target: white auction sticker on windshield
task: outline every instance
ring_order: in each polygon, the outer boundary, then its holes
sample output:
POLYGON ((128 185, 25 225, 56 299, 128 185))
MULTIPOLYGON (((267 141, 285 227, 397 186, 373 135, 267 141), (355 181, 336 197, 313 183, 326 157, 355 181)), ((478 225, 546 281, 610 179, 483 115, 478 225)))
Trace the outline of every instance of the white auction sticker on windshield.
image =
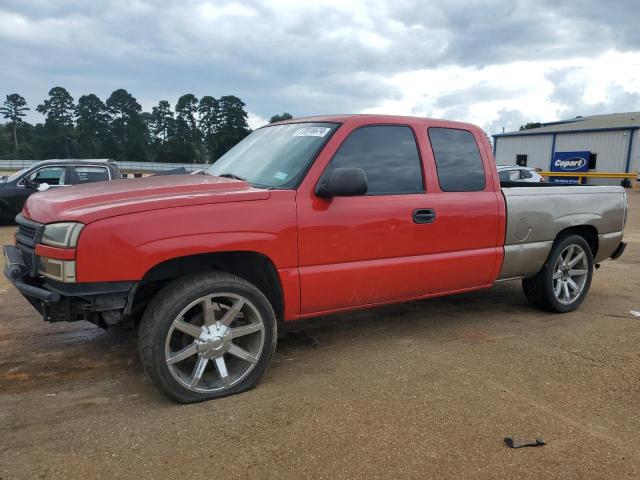
POLYGON ((306 127, 304 128, 300 128, 294 133, 293 137, 324 137, 331 129, 327 127, 306 127))

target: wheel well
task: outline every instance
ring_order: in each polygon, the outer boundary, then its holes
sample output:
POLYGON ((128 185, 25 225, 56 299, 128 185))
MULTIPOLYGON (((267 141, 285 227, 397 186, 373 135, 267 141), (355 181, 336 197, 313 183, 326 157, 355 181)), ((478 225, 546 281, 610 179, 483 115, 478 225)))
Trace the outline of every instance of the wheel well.
POLYGON ((175 258, 161 263, 151 268, 139 283, 132 302, 131 314, 135 317, 139 317, 150 300, 162 287, 171 281, 184 275, 200 271, 213 270, 219 270, 236 275, 255 285, 269 300, 279 322, 284 318, 284 302, 281 284, 275 267, 269 258, 259 253, 247 251, 234 251, 203 254, 175 258))
POLYGON ((556 240, 558 240, 569 235, 578 235, 584 238, 590 247, 593 257, 595 257, 598 250, 599 245, 598 238, 598 233, 596 228, 590 225, 580 225, 566 228, 557 234, 556 240))

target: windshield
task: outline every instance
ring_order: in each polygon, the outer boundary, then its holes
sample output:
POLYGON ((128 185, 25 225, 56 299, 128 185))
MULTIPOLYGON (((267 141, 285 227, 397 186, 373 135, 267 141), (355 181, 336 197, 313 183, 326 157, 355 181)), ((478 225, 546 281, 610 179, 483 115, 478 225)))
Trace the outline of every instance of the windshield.
POLYGON ((31 167, 28 167, 16 172, 9 176, 6 180, 8 182, 10 182, 17 179, 31 167))
POLYGON ((264 127, 255 131, 235 146, 220 158, 205 172, 210 175, 244 179, 251 184, 259 187, 289 189, 297 187, 314 158, 338 126, 332 123, 297 123, 264 127))

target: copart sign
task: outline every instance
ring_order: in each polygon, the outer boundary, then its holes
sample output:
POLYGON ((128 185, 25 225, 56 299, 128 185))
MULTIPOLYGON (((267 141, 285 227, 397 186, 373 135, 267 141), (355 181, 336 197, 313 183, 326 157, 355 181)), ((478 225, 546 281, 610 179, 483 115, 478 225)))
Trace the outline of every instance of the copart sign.
MULTIPOLYGON (((588 168, 590 153, 589 151, 575 151, 573 152, 555 152, 550 167, 550 171, 555 172, 575 173, 582 172, 587 172, 588 168)), ((575 184, 579 183, 579 177, 550 177, 548 181, 556 183, 564 183, 575 184)))

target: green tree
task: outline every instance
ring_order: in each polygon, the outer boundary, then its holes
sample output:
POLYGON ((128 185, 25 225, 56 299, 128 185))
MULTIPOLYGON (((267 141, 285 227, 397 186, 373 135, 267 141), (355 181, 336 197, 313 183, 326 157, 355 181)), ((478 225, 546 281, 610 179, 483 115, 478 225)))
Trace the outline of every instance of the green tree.
POLYGON ((192 94, 184 94, 178 100, 175 109, 177 122, 183 122, 188 132, 193 136, 197 130, 196 116, 198 108, 198 99, 192 94))
POLYGON ((16 155, 11 139, 11 127, 9 123, 5 124, 0 124, 0 158, 7 159, 15 157, 16 155))
POLYGON ((26 114, 23 112, 30 110, 27 106, 26 100, 20 95, 16 93, 5 96, 6 100, 0 108, 0 113, 2 113, 3 117, 9 120, 12 125, 13 135, 13 141, 16 154, 19 152, 18 133, 18 127, 23 123, 22 119, 26 114))
POLYGON ((171 161, 171 153, 170 144, 173 140, 175 129, 175 118, 169 102, 165 100, 160 100, 158 106, 153 106, 148 125, 151 138, 151 142, 152 156, 154 161, 166 162, 171 161))
POLYGON ((538 128, 542 126, 541 123, 537 122, 530 122, 520 126, 519 129, 520 131, 538 128))
POLYGON ((76 137, 78 148, 78 153, 80 157, 91 158, 97 158, 105 156, 105 150, 108 143, 109 123, 110 117, 106 106, 102 100, 94 94, 90 94, 81 96, 75 109, 76 127, 76 137))
POLYGON ((200 135, 198 128, 196 117, 198 109, 198 99, 192 94, 185 94, 178 99, 175 109, 176 117, 175 142, 181 157, 179 161, 184 162, 197 162, 198 151, 202 157, 200 135))
POLYGON ((273 123, 281 121, 293 119, 293 117, 290 113, 286 112, 281 113, 283 114, 278 114, 274 115, 270 118, 269 123, 273 123))
POLYGON ((49 92, 49 99, 47 99, 41 104, 37 106, 37 111, 46 116, 45 124, 45 128, 43 140, 47 148, 47 153, 52 156, 62 156, 71 157, 70 145, 73 134, 73 119, 74 107, 73 98, 64 87, 54 87, 49 92))
POLYGON ((168 101, 164 100, 160 100, 158 106, 152 107, 150 126, 150 131, 153 136, 158 138, 165 142, 168 140, 175 125, 174 114, 168 101))
POLYGON ((220 113, 220 118, 216 149, 213 156, 217 159, 251 132, 247 123, 248 115, 244 108, 245 104, 239 97, 231 96, 224 96, 219 99, 220 113))
POLYGON ((127 161, 148 161, 148 127, 141 113, 141 106, 131 94, 123 89, 114 90, 106 102, 106 107, 112 118, 110 129, 112 144, 112 155, 116 160, 127 161))
POLYGON ((199 116, 198 125, 202 138, 206 154, 207 160, 211 160, 211 157, 216 150, 217 146, 217 136, 220 120, 220 109, 218 100, 211 96, 203 96, 199 102, 198 111, 199 116))

